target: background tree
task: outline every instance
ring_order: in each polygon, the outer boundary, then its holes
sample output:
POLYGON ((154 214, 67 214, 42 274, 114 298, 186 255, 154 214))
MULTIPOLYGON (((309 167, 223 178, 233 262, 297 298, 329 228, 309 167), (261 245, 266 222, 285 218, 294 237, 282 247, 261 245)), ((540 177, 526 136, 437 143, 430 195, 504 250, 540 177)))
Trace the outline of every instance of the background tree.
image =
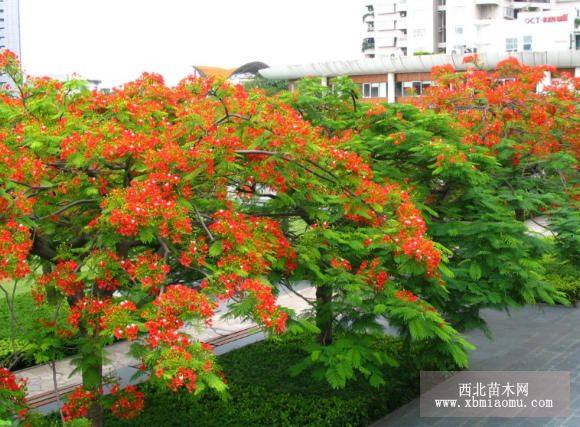
POLYGON ((260 89, 264 91, 266 95, 272 96, 277 94, 288 89, 289 84, 289 80, 275 80, 267 79, 261 76, 262 75, 258 75, 243 83, 243 85, 245 90, 250 91, 256 89, 260 89))
POLYGON ((580 80, 564 73, 556 78, 556 70, 549 66, 532 67, 523 65, 513 58, 500 62, 496 69, 488 72, 481 69, 477 55, 465 57, 465 62, 474 64, 467 72, 460 73, 447 66, 433 69, 434 84, 423 97, 417 99, 419 106, 448 114, 454 118, 454 126, 463 129, 462 142, 469 146, 486 146, 502 167, 494 170, 492 176, 500 184, 497 188, 504 200, 512 205, 519 220, 529 220, 539 215, 547 215, 557 236, 556 241, 564 259, 568 258, 577 268, 579 248, 577 237, 580 224, 578 213, 578 188, 577 161, 580 154, 580 126, 577 91, 580 86, 580 80), (546 83, 547 72, 554 78, 550 84, 546 83))
POLYGON ((410 287, 412 291, 429 299, 444 313, 446 318, 459 328, 486 327, 479 311, 485 307, 503 309, 537 301, 563 301, 554 288, 543 281, 540 254, 548 248, 543 241, 530 235, 516 214, 518 206, 512 203, 512 195, 503 191, 506 182, 496 177, 507 174, 504 170, 507 166, 498 159, 498 154, 485 145, 471 145, 464 141, 471 134, 462 127, 455 126, 448 116, 426 110, 421 111, 411 105, 375 105, 357 102, 358 88, 347 78, 335 78, 331 88, 323 87, 317 80, 307 79, 299 82, 297 91, 284 96, 308 120, 324 129, 329 136, 343 139, 343 149, 356 151, 371 165, 377 179, 390 178, 411 192, 418 207, 425 214, 433 240, 447 248, 450 261, 444 277, 448 285, 444 295, 434 295, 431 287, 410 287))
MULTIPOLYGON (((133 353, 143 361, 142 370, 150 373, 150 380, 161 387, 198 394, 210 389, 223 394, 226 389, 210 347, 181 330, 186 323, 210 324, 216 305, 229 300, 231 315, 252 319, 274 333, 286 330, 290 312, 275 305, 276 284, 308 280, 317 287, 316 322, 321 335, 308 360, 322 366, 318 371, 337 387, 359 372, 377 386, 382 381, 378 367, 388 359, 370 348, 370 337, 384 332, 378 321, 381 317, 395 324, 408 324, 413 339, 433 341, 440 351, 465 366, 467 344, 426 299, 408 289, 420 285, 442 298, 446 291, 439 277, 440 252, 427 236, 425 223, 406 192, 398 184, 374 179, 372 170, 356 153, 342 149, 343 139, 331 138, 305 121, 292 108, 275 99, 212 80, 186 78, 174 88, 165 86, 161 77, 150 73, 107 94, 88 91, 83 82, 22 77, 18 62, 10 52, 1 53, 0 70, 10 75, 16 86, 0 94, 0 182, 2 213, 0 220, 0 279, 12 280, 31 276, 37 281, 32 292, 38 304, 59 307, 67 313, 66 326, 44 321, 50 339, 77 339, 79 354, 76 360, 84 384, 72 393, 62 410, 65 421, 88 416, 94 425, 102 424, 103 405, 124 416, 134 416, 143 405, 143 396, 132 387, 122 389, 103 376, 104 347, 119 338, 134 341, 133 353), (338 325, 350 334, 333 341, 332 330, 338 325), (101 397, 104 387, 112 388, 109 396, 101 397)), ((291 330, 318 329, 303 322, 289 322, 291 330)))

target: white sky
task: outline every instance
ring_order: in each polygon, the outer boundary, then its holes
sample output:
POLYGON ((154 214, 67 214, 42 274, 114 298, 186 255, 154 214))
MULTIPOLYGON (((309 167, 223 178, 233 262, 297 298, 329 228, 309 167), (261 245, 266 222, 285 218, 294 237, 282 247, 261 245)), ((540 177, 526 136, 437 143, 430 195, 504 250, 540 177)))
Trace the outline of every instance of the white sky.
POLYGON ((26 72, 33 75, 66 75, 77 73, 87 78, 103 80, 104 85, 119 84, 137 77, 143 71, 160 72, 171 84, 190 72, 192 64, 235 67, 257 59, 271 65, 300 63, 336 59, 357 58, 360 54, 361 2, 357 0, 56 0, 20 0, 22 61, 26 72))

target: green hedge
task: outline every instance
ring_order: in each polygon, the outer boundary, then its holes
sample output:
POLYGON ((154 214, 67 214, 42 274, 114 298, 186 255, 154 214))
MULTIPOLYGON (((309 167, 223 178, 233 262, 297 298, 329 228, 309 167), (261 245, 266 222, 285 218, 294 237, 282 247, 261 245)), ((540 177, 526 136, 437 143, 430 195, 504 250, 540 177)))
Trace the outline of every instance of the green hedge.
POLYGON ((404 347, 402 340, 391 338, 382 338, 376 345, 399 360, 402 365, 398 368, 385 368, 387 385, 380 388, 373 388, 364 380, 351 383, 344 390, 333 390, 324 382, 316 382, 308 373, 294 378, 288 374, 289 367, 301 360, 306 355, 301 349, 308 337, 297 337, 275 341, 265 341, 234 351, 220 357, 220 363, 228 380, 231 400, 225 402, 211 395, 196 399, 185 393, 176 394, 157 390, 148 385, 143 385, 147 400, 145 413, 130 422, 108 418, 105 425, 112 426, 272 426, 366 426, 416 397, 419 390, 419 368, 416 364, 418 357, 404 347))
POLYGON ((580 281, 578 277, 574 277, 566 275, 554 274, 546 274, 545 279, 549 282, 559 291, 565 294, 566 298, 570 301, 573 306, 577 306, 578 301, 580 301, 580 281))

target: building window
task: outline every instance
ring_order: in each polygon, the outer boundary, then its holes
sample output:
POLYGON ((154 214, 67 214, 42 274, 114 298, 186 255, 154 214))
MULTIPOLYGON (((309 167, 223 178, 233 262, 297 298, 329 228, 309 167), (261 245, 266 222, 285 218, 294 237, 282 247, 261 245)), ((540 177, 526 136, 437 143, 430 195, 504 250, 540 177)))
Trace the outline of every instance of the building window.
POLYGON ((426 89, 431 86, 431 81, 409 81, 402 83, 402 95, 407 97, 412 96, 419 96, 425 93, 426 89))
POLYGON ((526 51, 531 51, 532 49, 532 36, 524 36, 523 39, 523 50, 526 51))
POLYGON ((386 98, 387 94, 387 82, 380 82, 378 83, 362 83, 362 98, 386 98))
POLYGON ((463 26, 456 26, 455 29, 456 34, 458 35, 462 35, 463 33, 463 26))
POLYGON ((517 38, 506 38, 506 51, 509 52, 517 52, 517 38))

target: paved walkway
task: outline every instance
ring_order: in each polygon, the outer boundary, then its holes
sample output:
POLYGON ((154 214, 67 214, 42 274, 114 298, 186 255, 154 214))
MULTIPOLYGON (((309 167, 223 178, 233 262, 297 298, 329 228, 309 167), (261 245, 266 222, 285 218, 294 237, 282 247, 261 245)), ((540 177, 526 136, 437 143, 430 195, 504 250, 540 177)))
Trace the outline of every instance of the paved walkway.
POLYGON ((488 310, 484 311, 484 317, 488 322, 493 335, 492 340, 487 339, 481 332, 467 333, 467 339, 479 348, 471 354, 470 369, 475 370, 551 371, 571 371, 571 415, 567 418, 420 418, 418 399, 401 408, 375 423, 372 427, 423 427, 427 426, 446 427, 468 426, 489 427, 542 426, 551 427, 580 427, 580 308, 554 307, 540 305, 525 307, 511 312, 511 317, 503 312, 488 310))

